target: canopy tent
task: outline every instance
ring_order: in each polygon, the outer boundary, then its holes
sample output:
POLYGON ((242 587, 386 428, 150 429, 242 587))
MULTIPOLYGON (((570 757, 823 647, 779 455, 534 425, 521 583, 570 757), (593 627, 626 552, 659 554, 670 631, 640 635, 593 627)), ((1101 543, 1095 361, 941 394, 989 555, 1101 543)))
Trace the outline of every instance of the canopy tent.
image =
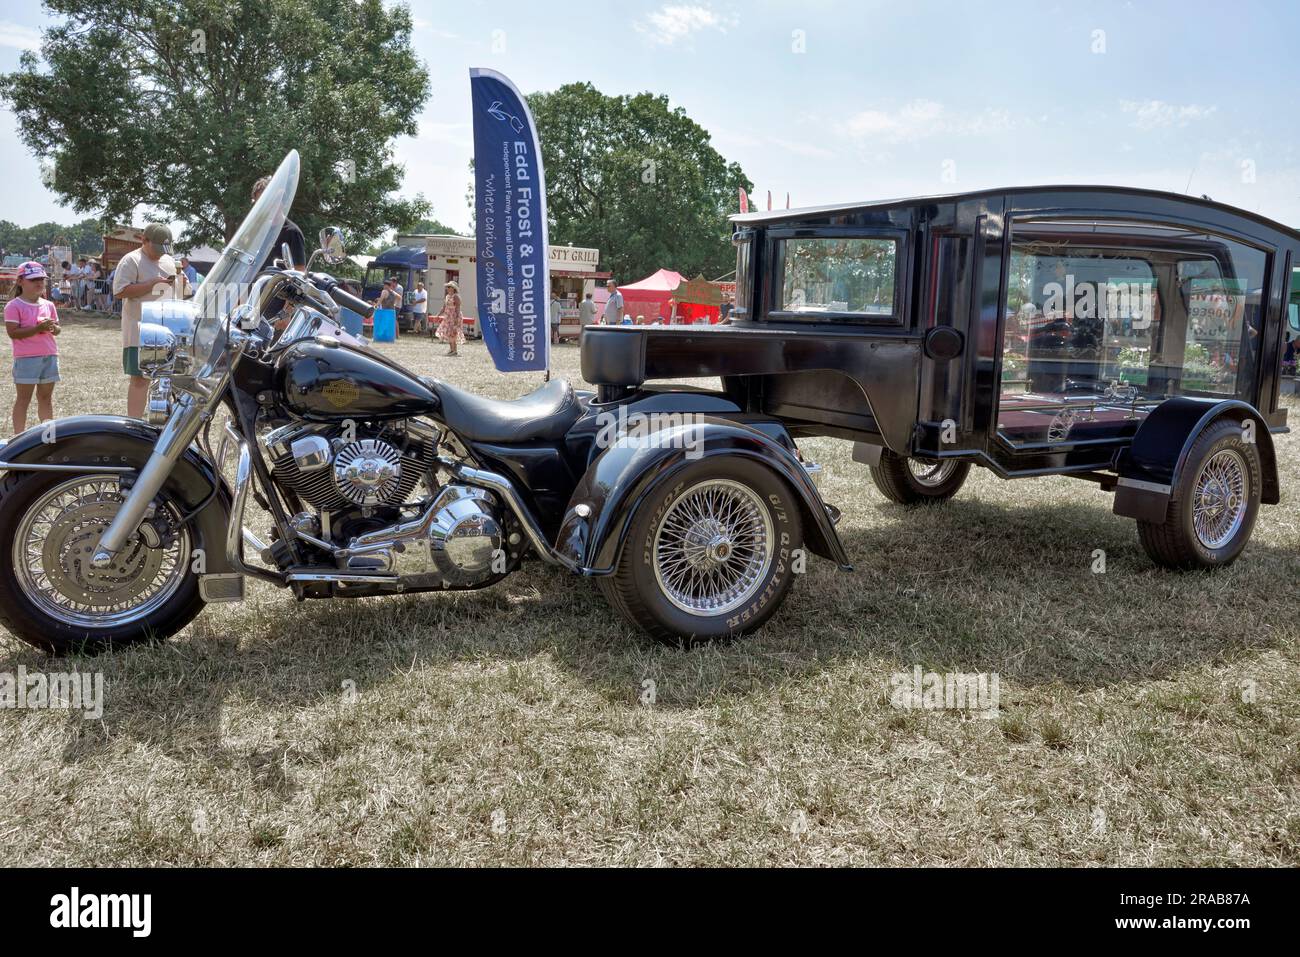
POLYGON ((640 315, 648 324, 659 320, 669 322, 676 305, 676 321, 686 323, 702 321, 713 323, 719 321, 722 292, 717 284, 709 282, 700 276, 692 280, 672 270, 662 269, 638 282, 618 287, 624 298, 625 314, 635 320, 640 315))
POLYGON ((668 320, 671 314, 671 302, 674 293, 684 278, 679 273, 665 269, 660 269, 652 275, 635 283, 619 286, 619 292, 623 295, 625 315, 632 317, 634 322, 637 316, 643 316, 646 322, 653 322, 657 319, 668 320))

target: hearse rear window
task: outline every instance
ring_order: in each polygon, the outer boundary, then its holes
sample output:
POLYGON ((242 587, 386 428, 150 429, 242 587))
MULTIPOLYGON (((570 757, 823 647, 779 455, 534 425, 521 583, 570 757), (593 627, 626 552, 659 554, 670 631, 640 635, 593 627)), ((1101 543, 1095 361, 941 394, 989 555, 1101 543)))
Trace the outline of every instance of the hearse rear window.
POLYGON ((791 317, 815 319, 860 319, 864 321, 892 321, 895 314, 897 243, 894 239, 858 237, 848 238, 813 237, 783 240, 778 245, 778 258, 783 265, 777 310, 791 317))

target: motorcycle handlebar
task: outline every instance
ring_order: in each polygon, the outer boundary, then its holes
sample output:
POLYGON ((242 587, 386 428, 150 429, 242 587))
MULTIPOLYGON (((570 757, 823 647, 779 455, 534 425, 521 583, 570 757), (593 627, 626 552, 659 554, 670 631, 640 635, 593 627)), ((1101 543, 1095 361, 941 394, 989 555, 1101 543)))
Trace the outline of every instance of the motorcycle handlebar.
POLYGON ((313 273, 309 276, 317 286, 322 288, 339 306, 345 307, 367 319, 373 318, 374 306, 344 290, 336 279, 325 274, 313 273))

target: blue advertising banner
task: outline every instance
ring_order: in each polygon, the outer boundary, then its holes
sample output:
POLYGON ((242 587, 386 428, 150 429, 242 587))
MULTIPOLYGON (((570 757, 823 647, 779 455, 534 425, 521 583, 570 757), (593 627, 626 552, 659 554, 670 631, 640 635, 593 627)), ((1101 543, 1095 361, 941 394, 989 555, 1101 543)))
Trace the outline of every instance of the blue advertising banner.
POLYGON ((550 297, 548 232, 543 164, 535 125, 527 103, 511 81, 495 70, 470 69, 474 139, 478 308, 480 327, 494 364, 502 372, 549 370, 550 339, 547 314, 550 297))

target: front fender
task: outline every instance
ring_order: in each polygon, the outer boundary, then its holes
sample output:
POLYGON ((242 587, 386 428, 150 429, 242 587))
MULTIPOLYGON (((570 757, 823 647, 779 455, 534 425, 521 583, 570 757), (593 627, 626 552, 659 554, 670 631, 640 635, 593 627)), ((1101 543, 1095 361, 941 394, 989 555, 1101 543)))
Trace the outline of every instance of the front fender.
POLYGON ((558 551, 588 575, 607 575, 614 572, 636 508, 661 485, 696 459, 719 455, 739 455, 759 461, 777 473, 789 485, 799 503, 808 547, 816 554, 834 561, 844 571, 852 568, 818 490, 791 450, 763 433, 738 423, 702 416, 689 424, 672 426, 636 439, 621 439, 596 457, 579 483, 568 503, 557 541, 558 551))
MULTIPOLYGON (((29 429, 0 446, 0 468, 21 471, 23 465, 84 467, 88 471, 97 467, 141 469, 152 453, 160 431, 140 420, 116 416, 90 415, 54 420, 29 429)), ((190 519, 198 529, 205 545, 208 573, 234 572, 226 562, 224 545, 231 507, 231 495, 227 484, 207 457, 192 445, 177 462, 165 486, 187 510, 201 509, 190 519)))
POLYGON ((1262 474, 1261 503, 1276 504, 1281 500, 1274 446, 1267 422, 1252 405, 1237 399, 1213 399, 1181 396, 1168 399, 1155 408, 1140 425, 1130 446, 1121 453, 1116 468, 1119 475, 1113 509, 1115 514, 1150 522, 1164 522, 1172 492, 1182 476, 1190 450, 1200 433, 1215 420, 1225 417, 1254 423, 1254 436, 1260 455, 1262 474))

